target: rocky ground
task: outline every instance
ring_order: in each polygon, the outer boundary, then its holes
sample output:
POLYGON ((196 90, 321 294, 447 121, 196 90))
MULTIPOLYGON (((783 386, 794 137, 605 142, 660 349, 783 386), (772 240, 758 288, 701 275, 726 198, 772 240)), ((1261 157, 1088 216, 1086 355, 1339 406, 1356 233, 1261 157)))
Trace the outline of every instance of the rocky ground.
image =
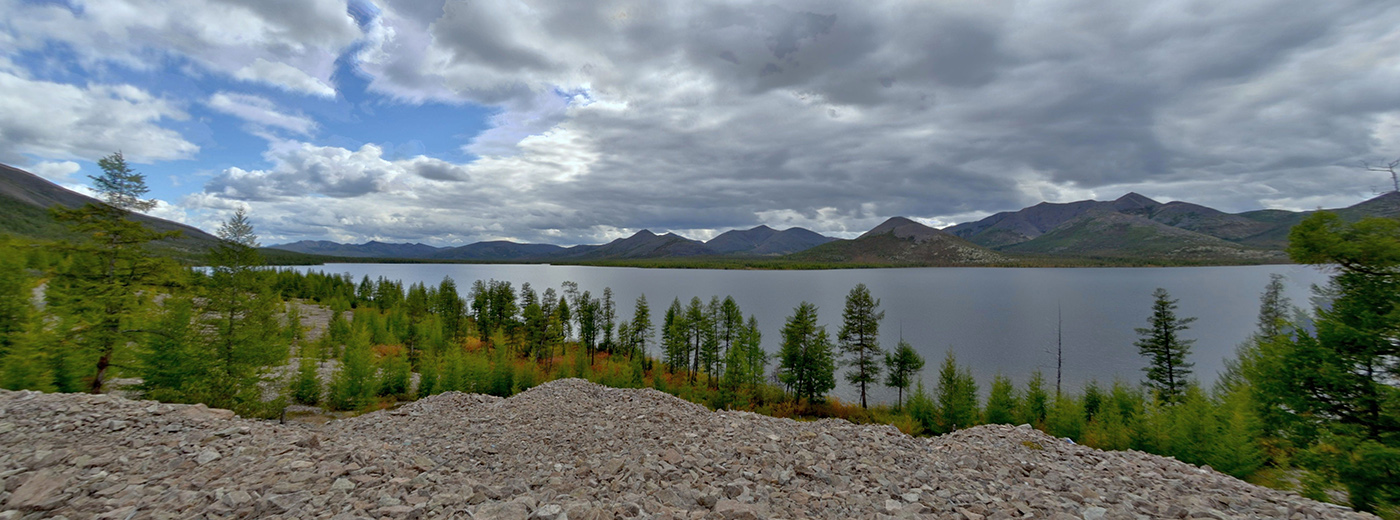
POLYGON ((378 412, 319 426, 243 420, 226 411, 113 397, 0 391, 0 520, 23 518, 493 518, 539 519, 624 518, 1165 518, 1363 518, 1368 516, 1252 485, 1207 469, 1137 452, 1103 452, 1057 440, 1027 427, 983 426, 936 438, 911 438, 888 426, 860 426, 837 420, 798 422, 741 412, 714 412, 653 390, 608 389, 579 380, 559 380, 507 399, 457 393, 442 394, 387 412, 378 412))

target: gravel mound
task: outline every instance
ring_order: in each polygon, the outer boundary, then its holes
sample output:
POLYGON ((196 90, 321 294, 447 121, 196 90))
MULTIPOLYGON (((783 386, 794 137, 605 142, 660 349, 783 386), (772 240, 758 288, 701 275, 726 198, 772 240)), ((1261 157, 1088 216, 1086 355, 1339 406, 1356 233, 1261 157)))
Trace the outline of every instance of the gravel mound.
POLYGON ((432 518, 593 519, 597 518, 714 519, 797 518, 1375 518, 1246 483, 1210 470, 1136 452, 1104 452, 1060 441, 1027 427, 983 426, 932 439, 913 439, 888 426, 863 426, 837 420, 800 422, 740 412, 712 411, 654 390, 613 390, 576 379, 551 382, 508 399, 461 393, 440 394, 402 407, 318 426, 239 419, 229 411, 101 396, 0 391, 0 520, 23 518, 432 518))

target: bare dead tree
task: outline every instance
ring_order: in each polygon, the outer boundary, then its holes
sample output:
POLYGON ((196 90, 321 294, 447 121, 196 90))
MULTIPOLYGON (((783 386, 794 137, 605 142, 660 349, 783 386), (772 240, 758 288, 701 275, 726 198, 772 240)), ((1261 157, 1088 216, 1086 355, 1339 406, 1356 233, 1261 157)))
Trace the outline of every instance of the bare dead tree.
POLYGON ((1394 191, 1400 192, 1400 172, 1397 172, 1397 168, 1400 167, 1400 158, 1387 163, 1383 166, 1379 165, 1373 165, 1363 162, 1363 165, 1368 171, 1388 173, 1392 178, 1394 186, 1394 191))

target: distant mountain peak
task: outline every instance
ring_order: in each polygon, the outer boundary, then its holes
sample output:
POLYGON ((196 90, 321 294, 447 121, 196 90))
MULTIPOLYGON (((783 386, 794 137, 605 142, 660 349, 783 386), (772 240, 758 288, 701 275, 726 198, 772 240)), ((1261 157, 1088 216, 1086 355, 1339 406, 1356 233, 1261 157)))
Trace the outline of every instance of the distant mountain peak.
POLYGON ((1115 207, 1120 208, 1143 208, 1161 205, 1159 202, 1135 192, 1130 192, 1113 201, 1115 207))
POLYGON ((907 239, 913 239, 917 242, 922 242, 934 237, 948 234, 908 218, 900 216, 896 216, 888 219, 880 225, 861 235, 857 240, 868 237, 892 233, 896 238, 907 239))

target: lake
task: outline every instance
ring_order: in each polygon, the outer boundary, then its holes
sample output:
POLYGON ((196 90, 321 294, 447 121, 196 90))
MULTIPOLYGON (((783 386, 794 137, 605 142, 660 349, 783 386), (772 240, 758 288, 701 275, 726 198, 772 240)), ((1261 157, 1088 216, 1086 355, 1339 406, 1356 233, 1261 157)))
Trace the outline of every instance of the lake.
MULTIPOLYGON (((930 390, 936 382, 938 367, 950 349, 975 376, 984 394, 997 372, 1021 384, 1038 368, 1054 388, 1057 312, 1063 322, 1063 381, 1066 389, 1078 390, 1091 379, 1110 384, 1116 377, 1132 382, 1141 381, 1145 359, 1137 354, 1134 328, 1146 326, 1155 287, 1166 288, 1179 303, 1178 316, 1198 318, 1184 336, 1196 340, 1190 359, 1202 384, 1211 385, 1224 362, 1255 329, 1259 298, 1272 273, 1285 275, 1286 293, 1296 305, 1307 307, 1312 285, 1326 282, 1327 274, 1312 267, 1289 265, 1165 268, 922 268, 811 270, 807 271, 660 269, 533 265, 421 264, 332 264, 292 269, 350 274, 357 282, 364 275, 434 285, 450 275, 464 296, 474 280, 502 279, 518 287, 527 281, 538 292, 570 280, 599 298, 605 287, 612 287, 620 319, 630 319, 637 296, 646 294, 657 329, 673 297, 685 304, 693 297, 733 296, 746 314, 758 317, 765 349, 775 353, 780 347, 782 324, 801 301, 814 302, 833 341, 840 327, 846 294, 858 283, 866 284, 885 312, 880 339, 883 348, 892 348, 901 336, 921 352, 927 362, 921 377, 930 390)), ((858 393, 841 379, 834 394, 847 402, 858 401, 858 393)), ((880 386, 872 396, 878 402, 893 402, 894 392, 880 386)))

